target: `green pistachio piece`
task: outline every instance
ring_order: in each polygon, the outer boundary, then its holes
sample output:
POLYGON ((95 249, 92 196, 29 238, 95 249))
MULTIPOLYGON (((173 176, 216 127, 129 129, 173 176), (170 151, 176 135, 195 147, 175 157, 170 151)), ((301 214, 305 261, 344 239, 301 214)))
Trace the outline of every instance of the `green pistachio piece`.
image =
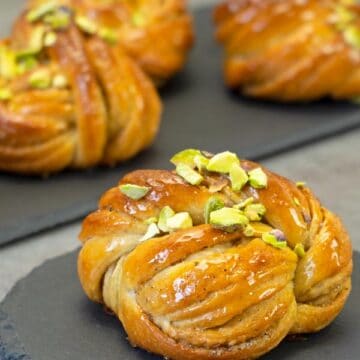
POLYGON ((250 197, 246 199, 238 204, 234 205, 233 207, 237 209, 243 209, 247 206, 253 203, 255 199, 252 197, 250 197))
POLYGON ((98 31, 98 35, 104 40, 109 43, 113 45, 117 43, 118 41, 118 36, 115 30, 109 28, 103 27, 101 27, 98 31))
POLYGON ((268 182, 267 176, 264 171, 260 168, 256 168, 248 172, 250 185, 255 188, 258 189, 266 188, 267 186, 267 180, 268 182))
POLYGON ((0 91, 0 101, 3 101, 10 100, 12 96, 12 93, 10 89, 5 88, 1 88, 0 91))
POLYGON ((167 220, 173 216, 175 215, 175 213, 171 207, 167 206, 166 206, 160 211, 158 225, 159 229, 163 232, 169 232, 169 229, 167 225, 167 220))
POLYGON ((177 230, 191 228, 193 225, 192 219, 189 213, 187 212, 180 212, 171 217, 167 219, 166 225, 170 231, 175 231, 177 230))
POLYGON ((300 258, 304 257, 306 253, 305 252, 304 246, 300 243, 296 244, 296 245, 294 249, 295 254, 296 253, 299 258, 300 258))
POLYGON ((62 74, 58 74, 56 75, 55 75, 52 81, 52 84, 54 87, 59 89, 66 88, 68 84, 67 78, 63 75, 62 74))
POLYGON ((170 162, 176 166, 180 164, 184 164, 193 167, 195 166, 195 162, 194 160, 196 156, 203 156, 200 150, 192 149, 186 149, 174 155, 170 160, 170 162))
POLYGON ((207 202, 204 209, 204 214, 205 222, 207 225, 210 221, 210 216, 211 212, 218 210, 224 207, 225 207, 225 203, 218 197, 214 196, 212 197, 210 197, 207 202))
POLYGON ((28 81, 31 87, 38 89, 46 89, 50 87, 52 83, 52 81, 50 73, 47 69, 41 69, 34 71, 29 77, 28 81))
POLYGON ((78 27, 84 32, 92 35, 96 33, 97 31, 97 24, 87 17, 78 15, 78 16, 75 17, 75 22, 78 27))
POLYGON ((194 163, 197 169, 201 172, 207 169, 207 166, 209 162, 209 159, 202 155, 196 155, 194 158, 194 163))
POLYGON ((147 219, 143 222, 148 225, 149 225, 153 223, 157 223, 158 221, 159 220, 155 217, 151 217, 147 219))
POLYGON ((230 172, 234 165, 240 165, 240 161, 237 156, 237 155, 228 151, 217 154, 210 159, 207 168, 208 172, 209 171, 227 174, 230 173, 230 172))
POLYGON ((198 185, 203 181, 203 177, 189 166, 181 163, 177 165, 176 169, 176 173, 180 176, 186 181, 192 185, 198 185))
POLYGON ((297 206, 301 206, 300 202, 299 202, 298 198, 294 197, 293 200, 295 205, 297 206))
POLYGON ((210 224, 215 227, 224 228, 229 228, 230 231, 234 229, 239 226, 244 228, 249 222, 248 218, 239 210, 232 208, 224 207, 214 211, 210 213, 210 224))
POLYGON ((349 26, 344 29, 343 32, 344 38, 347 43, 351 46, 357 49, 360 49, 360 29, 358 26, 354 25, 353 26, 349 26))
POLYGON ((259 203, 255 204, 251 204, 246 206, 244 212, 245 216, 251 221, 260 221, 263 216, 265 215, 266 211, 266 209, 264 205, 259 203))
POLYGON ((297 181, 299 182, 296 182, 296 187, 300 188, 304 188, 306 186, 306 182, 301 181, 297 181))
POLYGON ((55 32, 51 31, 45 34, 44 40, 44 44, 46 47, 50 47, 54 45, 55 44, 57 40, 57 36, 55 32))
POLYGON ((262 234, 262 240, 267 244, 272 246, 276 248, 282 249, 287 247, 287 242, 283 240, 279 240, 279 238, 272 232, 267 232, 262 234))
POLYGON ((234 191, 239 192, 245 185, 248 181, 248 176, 245 170, 238 164, 234 164, 231 168, 229 173, 232 189, 234 191))
POLYGON ((55 30, 63 29, 68 27, 70 24, 71 18, 69 13, 64 11, 59 10, 53 13, 49 14, 44 17, 44 22, 49 25, 55 30))
POLYGON ((14 52, 9 48, 3 45, 1 46, 0 47, 0 74, 3 78, 7 79, 11 79, 17 75, 17 71, 16 56, 14 52))
POLYGON ((253 237, 255 234, 255 230, 249 223, 245 228, 243 232, 243 234, 247 237, 253 237))
POLYGON ((139 200, 147 195, 150 190, 150 188, 148 187, 131 184, 125 184, 119 186, 119 190, 125 195, 130 198, 134 200, 139 200))
POLYGON ((17 72, 18 74, 22 74, 35 68, 38 64, 38 62, 35 56, 30 55, 25 57, 24 57, 19 60, 17 66, 17 72))
POLYGON ((16 52, 16 56, 17 60, 20 60, 26 57, 30 56, 34 56, 36 55, 42 50, 43 46, 43 41, 45 33, 45 27, 43 26, 36 26, 32 31, 29 39, 28 48, 16 52))
POLYGON ((134 12, 132 16, 132 21, 133 25, 138 26, 136 27, 141 27, 145 25, 146 23, 146 16, 138 11, 136 12, 134 12))
POLYGON ((57 7, 56 1, 51 1, 44 3, 39 6, 34 8, 27 13, 26 18, 29 22, 34 22, 40 19, 47 14, 50 13, 56 9, 57 7))
POLYGON ((160 234, 160 231, 158 227, 155 223, 151 223, 148 228, 146 233, 145 234, 140 240, 141 242, 144 241, 148 240, 154 237, 159 234, 160 234))

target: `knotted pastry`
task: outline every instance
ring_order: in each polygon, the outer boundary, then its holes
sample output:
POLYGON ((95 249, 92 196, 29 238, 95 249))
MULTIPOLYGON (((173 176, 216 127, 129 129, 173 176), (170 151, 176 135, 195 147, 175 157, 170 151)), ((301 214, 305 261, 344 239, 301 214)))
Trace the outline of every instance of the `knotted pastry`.
POLYGON ((162 106, 153 82, 159 83, 164 81, 182 67, 192 39, 191 20, 185 10, 183 0, 149 1, 118 1, 65 0, 61 1, 30 1, 27 11, 16 21, 10 38, 0 42, 0 170, 29 174, 45 174, 59 171, 67 167, 84 168, 100 164, 112 164, 129 159, 151 144, 155 137, 159 126, 162 106))
POLYGON ((360 96, 360 6, 353 0, 227 0, 216 8, 214 16, 217 28, 216 37, 225 48, 225 57, 224 72, 227 85, 234 89, 239 89, 244 94, 252 97, 282 101, 307 101, 327 97, 338 99, 349 99, 360 96))
POLYGON ((124 177, 118 185, 105 193, 99 203, 99 209, 85 219, 80 236, 83 246, 78 257, 78 272, 84 290, 91 300, 104 304, 120 318, 132 344, 168 358, 179 360, 202 359, 246 359, 259 357, 279 344, 287 334, 309 333, 318 331, 328 325, 339 313, 343 307, 351 289, 352 253, 350 239, 340 220, 320 204, 308 187, 301 183, 296 184, 249 161, 240 161, 235 154, 227 152, 213 156, 196 150, 187 150, 176 155, 172 160, 177 171, 155 170, 142 170, 133 172, 124 177))

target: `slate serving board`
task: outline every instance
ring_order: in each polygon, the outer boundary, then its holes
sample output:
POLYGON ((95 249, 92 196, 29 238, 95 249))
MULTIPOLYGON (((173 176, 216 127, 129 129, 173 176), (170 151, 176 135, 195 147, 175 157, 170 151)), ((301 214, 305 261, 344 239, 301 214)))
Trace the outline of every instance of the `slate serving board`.
MULTIPOLYGON (((76 271, 77 251, 47 262, 18 283, 0 306, 0 360, 67 360, 71 359, 84 360, 111 360, 115 359, 130 360, 156 360, 161 358, 139 349, 133 349, 126 340, 126 336, 118 320, 105 312, 102 306, 91 302, 86 298, 79 284, 76 271)), ((276 349, 262 358, 269 360, 340 360, 358 360, 360 352, 360 269, 360 254, 355 252, 355 272, 353 276, 353 289, 345 309, 333 324, 319 333, 285 341, 276 349)))
MULTIPOLYGON (((154 146, 132 161, 112 169, 100 168, 82 172, 68 171, 46 179, 0 174, 0 245, 36 232, 83 216, 95 207, 100 194, 113 185, 126 173, 135 168, 163 168, 169 166, 168 161, 171 155, 184 148, 193 147, 204 149, 214 152, 230 149, 247 158, 258 159, 350 129, 360 125, 360 107, 355 104, 326 101, 301 105, 282 105, 243 99, 227 91, 223 84, 221 69, 221 51, 213 39, 213 27, 211 19, 211 9, 203 9, 195 13, 197 41, 184 72, 171 81, 161 92, 164 100, 165 109, 161 131, 154 146)), ((2 35, 6 34, 14 17, 20 11, 23 1, 14 0, 9 7, 9 1, 0 1, 0 20, 2 35)))

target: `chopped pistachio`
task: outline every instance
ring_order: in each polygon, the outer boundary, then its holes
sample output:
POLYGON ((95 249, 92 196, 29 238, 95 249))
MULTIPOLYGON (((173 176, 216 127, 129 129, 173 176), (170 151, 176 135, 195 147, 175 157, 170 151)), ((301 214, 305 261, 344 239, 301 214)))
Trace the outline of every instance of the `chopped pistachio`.
POLYGON ((146 16, 145 16, 141 13, 138 11, 136 12, 134 12, 132 16, 132 22, 135 26, 140 27, 145 25, 146 23, 146 16))
POLYGON ((111 44, 116 44, 118 41, 118 36, 115 30, 109 28, 103 27, 101 27, 98 31, 98 35, 104 40, 111 44))
POLYGON ((176 169, 176 173, 184 179, 189 183, 193 185, 198 185, 203 181, 203 177, 197 172, 194 170, 188 165, 181 163, 177 165, 176 169))
POLYGON ((173 216, 175 215, 175 213, 171 207, 167 206, 165 206, 160 212, 159 217, 158 226, 161 231, 165 232, 169 232, 169 229, 167 225, 167 220, 173 216))
POLYGON ((56 1, 50 1, 44 3, 39 6, 34 8, 27 13, 26 19, 30 22, 34 22, 40 19, 47 14, 50 13, 56 9, 57 7, 56 1))
POLYGON ((119 190, 125 195, 130 198, 134 200, 138 200, 146 196, 150 190, 150 188, 145 186, 141 186, 132 184, 125 184, 119 186, 119 190))
POLYGON ((154 237, 159 234, 160 234, 160 231, 158 227, 155 223, 151 223, 148 228, 146 233, 145 234, 140 240, 141 242, 144 241, 148 240, 154 237))
POLYGON ((67 78, 63 75, 62 74, 59 74, 55 75, 52 81, 52 85, 56 88, 60 89, 62 88, 66 88, 68 84, 67 78))
POLYGON ((170 162, 174 164, 175 166, 181 163, 181 164, 185 164, 191 167, 195 166, 194 158, 197 156, 202 156, 201 152, 200 150, 192 149, 186 149, 174 155, 170 160, 170 162))
POLYGON ((35 27, 31 33, 29 40, 28 47, 25 49, 16 52, 16 56, 17 60, 21 60, 23 58, 36 55, 42 50, 43 46, 43 41, 45 33, 45 27, 40 25, 40 26, 35 27))
POLYGON ((225 206, 224 202, 218 197, 215 196, 211 197, 210 197, 207 202, 204 209, 204 213, 205 223, 208 224, 210 220, 210 216, 211 212, 218 210, 224 207, 226 207, 225 206))
POLYGON ((97 31, 97 24, 87 17, 78 15, 78 16, 75 17, 75 22, 78 27, 84 32, 92 35, 96 33, 97 31))
POLYGON ((287 244, 287 242, 283 240, 279 240, 277 236, 272 232, 267 232, 262 234, 262 240, 267 244, 280 249, 286 248, 287 244))
POLYGON ((6 88, 1 88, 0 91, 0 101, 3 101, 10 100, 12 96, 12 93, 10 89, 6 88))
POLYGON ((296 206, 300 206, 301 205, 297 197, 294 197, 293 199, 294 203, 296 206))
POLYGON ((233 207, 237 209, 242 209, 249 205, 253 203, 255 199, 252 197, 250 197, 246 199, 238 204, 234 205, 233 207))
POLYGON ((193 225, 192 219, 189 213, 187 212, 180 212, 167 219, 166 225, 170 231, 175 231, 175 230, 191 228, 193 225))
POLYGON ((351 46, 357 49, 360 49, 360 29, 358 26, 354 25, 346 27, 343 31, 344 38, 347 43, 351 46))
POLYGON ((159 220, 155 217, 151 217, 147 219, 143 222, 148 225, 149 225, 153 223, 157 223, 158 221, 159 220))
POLYGON ((16 56, 13 50, 4 45, 0 46, 0 74, 3 78, 8 79, 12 79, 15 75, 16 77, 17 71, 16 56))
POLYGON ((234 165, 240 165, 240 161, 237 156, 237 155, 228 151, 226 151, 221 153, 217 154, 210 159, 207 168, 208 171, 210 171, 227 174, 230 173, 230 172, 234 165))
POLYGON ((44 22, 49 25, 55 30, 63 29, 69 27, 71 18, 69 13, 61 10, 60 10, 53 13, 49 14, 44 17, 44 22))
POLYGON ((201 172, 207 169, 207 166, 209 162, 209 159, 202 155, 196 155, 194 158, 194 163, 197 169, 201 172))
POLYGON ((50 87, 52 82, 51 76, 49 71, 46 69, 41 69, 34 71, 29 77, 28 82, 33 88, 40 89, 46 89, 50 87))
POLYGON ((296 182, 296 187, 300 188, 304 188, 306 186, 306 182, 301 181, 297 181, 299 182, 296 182))
POLYGON ((249 223, 245 228, 243 232, 246 237, 253 237, 255 234, 255 230, 249 223))
POLYGON ((55 32, 51 31, 45 34, 44 40, 44 44, 46 47, 50 47, 54 45, 55 44, 57 40, 57 36, 55 32))
POLYGON ((263 170, 259 167, 252 170, 248 172, 249 177, 249 181, 251 186, 257 189, 266 188, 267 186, 267 176, 263 170))
POLYGON ((296 244, 296 245, 294 249, 295 254, 296 253, 299 258, 300 258, 304 257, 306 253, 305 252, 304 246, 300 243, 296 244))
POLYGON ((210 213, 210 224, 216 227, 225 228, 229 228, 230 231, 234 229, 239 226, 244 228, 249 222, 248 218, 244 215, 243 215, 241 211, 233 208, 224 207, 214 211, 210 213))
POLYGON ((18 74, 22 74, 35 68, 38 64, 38 62, 35 56, 30 55, 25 57, 24 57, 19 60, 17 66, 17 72, 18 74))
POLYGON ((246 206, 244 212, 245 216, 251 221, 259 221, 265 215, 266 211, 266 209, 264 205, 259 203, 255 204, 251 204, 246 206))
POLYGON ((231 167, 230 172, 230 179, 232 187, 232 190, 239 192, 245 185, 248 181, 248 176, 245 170, 238 164, 235 164, 231 167))

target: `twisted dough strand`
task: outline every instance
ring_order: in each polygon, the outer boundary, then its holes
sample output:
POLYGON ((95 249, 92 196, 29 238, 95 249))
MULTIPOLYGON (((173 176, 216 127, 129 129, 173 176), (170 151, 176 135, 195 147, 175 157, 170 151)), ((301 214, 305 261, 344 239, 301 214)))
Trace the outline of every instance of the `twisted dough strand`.
POLYGON ((224 67, 225 81, 229 87, 241 90, 244 94, 255 97, 283 101, 308 101, 328 96, 338 99, 350 99, 360 94, 360 88, 359 17, 359 6, 355 1, 329 0, 262 0, 227 0, 215 9, 216 37, 225 48, 225 62, 224 67))
MULTIPOLYGON (((90 299, 106 304, 120 319, 133 344, 172 359, 242 359, 255 358, 272 349, 288 334, 318 331, 332 321, 342 309, 351 288, 352 252, 349 238, 338 218, 322 206, 308 188, 298 188, 290 181, 266 170, 268 181, 268 188, 258 190, 247 185, 239 194, 232 191, 229 184, 216 194, 229 207, 251 196, 266 206, 265 223, 252 223, 257 232, 251 237, 246 237, 241 229, 230 233, 205 224, 204 207, 209 198, 214 195, 209 184, 219 180, 214 174, 208 174, 201 186, 190 185, 173 172, 157 170, 140 170, 125 176, 119 184, 133 184, 150 187, 149 193, 141 200, 133 200, 114 188, 105 193, 99 203, 99 210, 89 215, 84 222, 80 238, 83 244, 78 261, 79 276, 83 287, 90 299), (176 212, 189 211, 195 226, 145 241, 140 240, 148 228, 144 221, 151 217, 157 217, 164 206, 170 206, 176 212), (266 244, 258 237, 274 227, 285 232, 289 247, 280 250, 266 244), (296 244, 302 244, 306 250, 304 258, 298 258, 292 250, 296 244)), ((254 162, 242 161, 243 169, 250 170, 259 166, 254 162)))

